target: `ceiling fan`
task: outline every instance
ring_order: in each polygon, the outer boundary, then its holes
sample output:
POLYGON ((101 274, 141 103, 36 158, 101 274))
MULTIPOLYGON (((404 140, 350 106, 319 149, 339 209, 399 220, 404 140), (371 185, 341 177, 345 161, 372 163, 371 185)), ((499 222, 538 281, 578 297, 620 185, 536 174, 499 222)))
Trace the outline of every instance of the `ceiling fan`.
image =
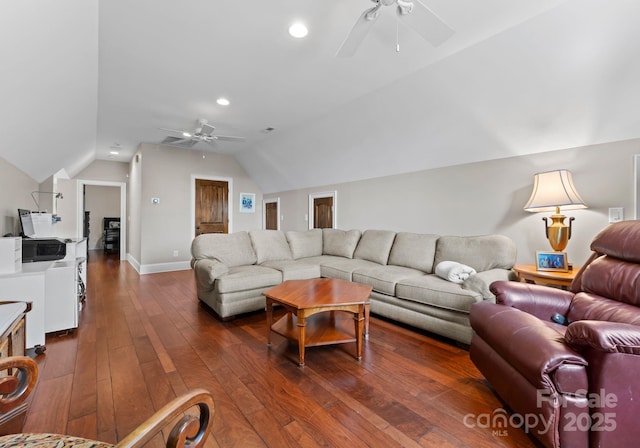
POLYGON ((159 128, 159 129, 180 134, 181 134, 181 137, 168 136, 160 143, 187 147, 192 147, 199 142, 203 142, 213 144, 217 141, 244 142, 246 138, 242 137, 219 135, 214 135, 215 127, 207 122, 209 121, 201 117, 199 120, 198 118, 196 128, 192 131, 188 131, 165 128, 159 128))
POLYGON ((371 0, 376 6, 364 11, 354 26, 338 51, 336 56, 341 57, 346 57, 353 56, 376 20, 379 16, 381 7, 386 6, 397 5, 396 12, 398 17, 427 41, 436 46, 441 44, 452 36, 454 32, 450 27, 428 8, 418 0, 371 0))

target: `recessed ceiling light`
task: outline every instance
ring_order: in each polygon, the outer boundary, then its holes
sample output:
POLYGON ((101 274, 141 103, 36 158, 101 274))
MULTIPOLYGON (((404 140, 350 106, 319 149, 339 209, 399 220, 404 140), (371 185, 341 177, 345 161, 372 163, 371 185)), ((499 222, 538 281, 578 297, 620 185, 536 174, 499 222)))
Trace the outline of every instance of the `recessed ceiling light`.
POLYGON ((218 98, 216 102, 217 102, 217 104, 224 106, 226 106, 230 104, 230 101, 228 99, 224 98, 218 98))
POLYGON ((113 155, 118 155, 119 153, 119 151, 112 150, 111 152, 110 150, 110 154, 113 155))
POLYGON ((289 33, 292 37, 299 38, 303 38, 308 35, 308 30, 306 26, 304 24, 300 22, 296 22, 289 27, 289 33))

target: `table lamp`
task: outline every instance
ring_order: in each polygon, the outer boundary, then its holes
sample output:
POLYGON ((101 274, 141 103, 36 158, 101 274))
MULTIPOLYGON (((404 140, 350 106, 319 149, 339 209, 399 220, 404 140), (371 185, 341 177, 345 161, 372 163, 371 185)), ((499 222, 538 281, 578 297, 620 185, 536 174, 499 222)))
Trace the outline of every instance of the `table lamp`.
POLYGON ((586 208, 583 200, 576 191, 572 179, 571 173, 567 170, 562 169, 535 174, 533 191, 524 208, 528 212, 555 211, 551 218, 552 223, 548 226, 547 217, 542 218, 545 223, 546 236, 553 250, 560 252, 564 250, 571 236, 572 222, 575 218, 570 216, 568 226, 563 222, 567 216, 560 214, 560 208, 567 210, 586 208))

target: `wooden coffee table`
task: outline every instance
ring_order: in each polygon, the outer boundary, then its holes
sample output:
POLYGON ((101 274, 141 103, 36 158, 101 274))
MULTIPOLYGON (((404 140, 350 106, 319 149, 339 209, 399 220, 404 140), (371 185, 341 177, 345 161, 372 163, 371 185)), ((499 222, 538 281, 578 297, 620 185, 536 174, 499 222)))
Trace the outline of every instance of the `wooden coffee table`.
POLYGON ((368 334, 369 298, 372 288, 368 286, 337 279, 320 278, 318 279, 296 280, 286 281, 264 292, 266 299, 267 329, 268 329, 267 342, 271 346, 271 333, 274 332, 290 340, 299 342, 299 365, 304 367, 305 357, 305 347, 356 342, 356 359, 361 359, 362 353, 363 337, 368 334), (273 318, 273 304, 282 305, 288 313, 274 323, 273 318), (345 323, 350 320, 354 320, 353 331, 345 323))

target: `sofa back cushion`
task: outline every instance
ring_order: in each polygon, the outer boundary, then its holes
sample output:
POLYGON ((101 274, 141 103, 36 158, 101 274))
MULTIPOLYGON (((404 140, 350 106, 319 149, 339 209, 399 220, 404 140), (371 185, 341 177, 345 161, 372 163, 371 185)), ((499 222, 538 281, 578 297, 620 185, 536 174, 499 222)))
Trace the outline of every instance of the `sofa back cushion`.
MULTIPOLYGON (((590 293, 609 298, 635 306, 640 306, 640 264, 617 259, 607 255, 605 255, 596 259, 586 266, 581 275, 581 290, 590 293)), ((634 245, 638 245, 636 241, 634 245)))
POLYGON ((241 231, 229 234, 201 234, 194 239, 191 246, 191 251, 193 259, 214 259, 219 261, 230 267, 255 264, 257 259, 249 234, 245 231, 241 231))
POLYGON ((336 229, 325 229, 323 231, 323 255, 328 255, 341 256, 347 258, 353 258, 353 254, 355 250, 361 235, 360 230, 351 230, 347 231, 336 229))
POLYGON ((509 238, 502 235, 484 235, 482 236, 461 237, 455 236, 442 236, 437 240, 434 264, 436 266, 443 261, 455 261, 474 268, 478 272, 486 271, 495 268, 510 269, 514 266, 516 259, 516 244, 509 238))
POLYGON ((322 229, 313 229, 301 232, 299 231, 287 231, 285 235, 292 253, 294 259, 313 257, 322 255, 323 245, 323 234, 322 229))
POLYGON ((258 264, 269 261, 291 260, 293 257, 284 233, 282 231, 274 230, 255 230, 249 232, 250 238, 256 253, 258 264))
POLYGON ((636 244, 640 239, 640 221, 636 220, 624 221, 612 224, 603 229, 593 240, 590 246, 593 251, 599 254, 605 254, 617 259, 640 264, 640 244, 636 244))
POLYGON ((396 232, 385 230, 365 230, 361 237, 353 254, 353 258, 371 261, 382 265, 386 265, 396 234, 396 232))
POLYGON ((436 243, 438 239, 438 235, 428 234, 420 234, 404 232, 400 232, 396 235, 387 264, 417 269, 426 273, 433 273, 433 264, 436 248, 436 243))

